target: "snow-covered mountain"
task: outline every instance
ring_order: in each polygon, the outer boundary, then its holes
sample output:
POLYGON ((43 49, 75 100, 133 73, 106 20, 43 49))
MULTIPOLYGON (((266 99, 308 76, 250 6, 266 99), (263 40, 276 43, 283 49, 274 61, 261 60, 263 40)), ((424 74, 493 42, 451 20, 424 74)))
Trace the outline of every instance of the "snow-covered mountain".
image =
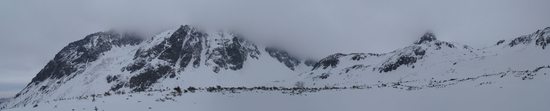
POLYGON ((356 89, 389 88, 408 90, 418 90, 430 88, 441 88, 461 84, 473 84, 486 85, 501 81, 516 80, 529 80, 550 73, 550 51, 546 47, 550 42, 550 27, 538 31, 534 33, 509 40, 501 40, 494 45, 486 48, 478 49, 462 44, 438 40, 435 34, 430 32, 426 33, 409 46, 386 53, 377 54, 373 53, 352 53, 348 54, 336 53, 318 61, 307 60, 293 55, 282 49, 253 43, 237 33, 225 31, 206 31, 189 25, 185 25, 173 30, 168 30, 150 38, 140 37, 136 34, 111 31, 94 33, 81 40, 71 43, 60 51, 15 98, 6 103, 1 104, 0 108, 36 107, 41 104, 65 100, 69 98, 86 99, 113 95, 140 94, 146 92, 148 96, 158 93, 159 95, 176 92, 181 93, 181 87, 186 91, 204 90, 208 92, 227 91, 231 92, 259 90, 268 91, 289 91, 312 92, 335 89, 356 89))
POLYGON ((304 82, 314 86, 342 86, 390 83, 405 87, 409 89, 417 89, 457 83, 459 81, 464 79, 500 75, 513 75, 525 77, 522 79, 528 79, 539 71, 543 70, 547 71, 550 64, 550 59, 546 59, 550 53, 545 47, 550 41, 549 27, 531 34, 523 36, 510 40, 504 40, 498 41, 496 45, 482 49, 475 49, 466 45, 437 40, 433 33, 426 33, 416 42, 407 47, 383 54, 363 53, 342 54, 338 53, 327 57, 321 60, 316 64, 311 72, 303 73, 304 82), (434 86, 434 81, 445 81, 445 83, 441 83, 434 86))
POLYGON ((293 80, 298 72, 305 71, 311 66, 305 61, 293 56, 282 50, 276 48, 257 45, 245 39, 238 34, 225 31, 206 32, 191 26, 186 25, 173 30, 166 31, 147 39, 143 39, 135 34, 119 33, 112 31, 95 33, 87 36, 81 40, 71 43, 60 51, 32 80, 25 89, 18 93, 13 101, 7 105, 12 106, 24 106, 28 104, 35 104, 44 100, 96 94, 110 93, 135 92, 168 89, 178 87, 196 86, 194 87, 219 85, 228 86, 243 86, 286 85, 285 80, 293 80))

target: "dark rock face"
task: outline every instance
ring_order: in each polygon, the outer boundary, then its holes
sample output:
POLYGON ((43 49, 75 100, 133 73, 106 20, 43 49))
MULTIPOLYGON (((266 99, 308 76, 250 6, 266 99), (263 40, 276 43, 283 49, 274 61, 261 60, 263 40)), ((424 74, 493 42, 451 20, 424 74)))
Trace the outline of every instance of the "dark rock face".
POLYGON ((186 25, 187 26, 182 26, 177 30, 168 38, 161 43, 149 49, 140 49, 135 53, 134 59, 136 62, 126 67, 122 70, 125 70, 133 72, 144 68, 147 64, 149 62, 157 57, 161 60, 163 60, 169 63, 168 66, 175 66, 179 59, 179 68, 184 69, 193 59, 194 67, 198 67, 200 62, 200 58, 203 44, 206 34, 198 31, 197 30, 186 25))
POLYGON ((107 83, 112 83, 110 82, 118 81, 120 77, 120 75, 115 75, 117 76, 107 76, 106 81, 107 79, 107 83))
POLYGON ((429 42, 437 40, 435 36, 432 32, 428 32, 426 33, 416 42, 414 43, 417 44, 421 44, 427 42, 429 42))
POLYGON ((546 49, 545 48, 550 42, 550 35, 546 35, 549 31, 550 33, 550 27, 546 27, 548 28, 545 28, 545 30, 541 31, 540 30, 536 32, 537 37, 538 36, 535 42, 536 44, 537 45, 542 47, 542 49, 546 49))
POLYGON ((317 78, 323 79, 327 79, 330 75, 328 73, 324 73, 319 76, 317 78))
POLYGON ((132 90, 134 91, 144 91, 154 83, 161 78, 168 74, 173 74, 174 72, 171 66, 158 66, 158 68, 148 68, 142 73, 136 76, 130 78, 129 83, 129 87, 134 89, 132 90))
POLYGON ((536 40, 536 45, 543 47, 542 48, 542 49, 546 49, 545 48, 550 42, 550 37, 546 37, 546 38, 541 37, 536 40))
POLYGON ((444 47, 453 48, 457 47, 453 44, 448 42, 442 41, 438 41, 436 37, 433 33, 429 32, 425 33, 417 42, 413 43, 417 45, 423 44, 427 44, 432 45, 432 44, 436 46, 436 50, 439 50, 443 48, 444 47))
POLYGON ((37 76, 33 78, 31 83, 35 83, 36 84, 49 78, 59 79, 60 78, 77 72, 79 68, 85 67, 86 63, 97 60, 101 55, 103 53, 110 50, 114 47, 119 47, 127 45, 134 45, 139 44, 142 40, 137 35, 131 34, 120 34, 113 32, 99 32, 86 36, 84 39, 70 43, 69 45, 65 47, 56 55, 54 59, 49 62, 37 75, 37 76))
POLYGON ((528 44, 533 42, 534 39, 534 41, 536 46, 540 46, 543 49, 547 48, 546 47, 550 42, 550 34, 548 34, 550 31, 550 27, 548 27, 542 30, 539 30, 531 34, 522 36, 514 39, 509 43, 508 42, 508 46, 513 47, 520 44, 528 44))
POLYGON ((353 66, 345 68, 343 69, 345 69, 345 73, 347 73, 352 70, 365 69, 371 66, 372 65, 353 65, 353 66))
POLYGON ((417 62, 417 60, 422 59, 423 57, 426 53, 426 51, 420 47, 414 47, 413 52, 412 54, 400 54, 395 61, 391 62, 392 61, 389 61, 383 64, 383 65, 379 70, 380 74, 382 72, 389 72, 395 70, 401 66, 406 65, 411 65, 417 62))
POLYGON ((176 64, 177 60, 181 59, 180 63, 179 64, 181 69, 184 69, 190 63, 193 58, 194 62, 194 67, 198 67, 199 65, 202 48, 203 42, 205 38, 206 34, 195 30, 188 26, 184 26, 179 29, 175 32, 173 34, 168 40, 168 44, 172 47, 167 47, 165 51, 159 57, 159 59, 167 61, 170 63, 172 63, 176 64))
POLYGON ((270 56, 276 58, 279 62, 283 63, 289 68, 292 70, 295 70, 295 67, 299 65, 301 62, 300 60, 293 56, 292 56, 285 51, 284 50, 280 50, 275 48, 268 47, 264 49, 266 50, 265 51, 269 53, 270 56))
POLYGON ((205 53, 208 55, 207 59, 212 61, 218 66, 214 66, 214 67, 213 71, 217 73, 221 69, 225 69, 238 70, 242 68, 244 63, 247 59, 249 57, 254 59, 258 59, 259 54, 260 56, 260 52, 257 47, 257 46, 246 40, 242 38, 238 35, 232 35, 235 36, 231 39, 228 39, 230 40, 224 39, 221 43, 217 44, 222 46, 223 47, 218 47, 211 50, 209 50, 205 53))
POLYGON ((519 37, 512 40, 508 45, 511 47, 512 47, 519 44, 525 44, 529 43, 532 39, 531 37, 527 36, 521 36, 523 37, 519 37))
POLYGON ((352 56, 352 60, 353 60, 357 61, 362 60, 366 58, 367 58, 367 56, 362 54, 355 54, 352 56))
POLYGON ((505 42, 505 40, 500 40, 495 44, 498 45, 499 45, 505 42))
POLYGON ((136 53, 134 57, 135 62, 132 64, 124 68, 123 70, 134 72, 143 69, 140 73, 135 76, 131 77, 128 86, 136 91, 143 91, 159 79, 168 75, 173 78, 175 74, 178 69, 183 70, 187 67, 190 62, 193 61, 193 67, 198 67, 200 62, 200 58, 203 44, 206 34, 199 31, 191 27, 186 25, 187 26, 182 26, 174 32, 171 36, 155 46, 149 49, 139 49, 136 53), (159 59, 167 62, 167 64, 147 64, 157 57, 159 59))
POLYGON ((343 56, 344 56, 346 55, 341 53, 338 53, 331 55, 325 58, 320 60, 319 62, 315 64, 312 70, 318 69, 318 68, 322 67, 324 69, 328 68, 329 66, 334 68, 335 67, 336 67, 339 62, 339 58, 343 56))
POLYGON ((322 67, 324 69, 328 68, 329 66, 334 68, 335 67, 336 67, 339 62, 341 58, 342 57, 346 56, 350 56, 352 58, 349 60, 358 61, 363 60, 369 57, 376 56, 380 56, 380 54, 370 53, 355 53, 347 54, 337 53, 332 55, 331 55, 319 61, 314 65, 312 70, 314 70, 322 67))
POLYGON ((395 70, 400 66, 403 65, 407 65, 415 63, 417 59, 415 57, 407 56, 403 56, 399 57, 395 63, 387 64, 383 66, 380 70, 380 72, 387 72, 395 70))
POLYGON ((438 47, 435 49, 439 50, 443 47, 441 46, 447 46, 449 48, 455 48, 455 45, 447 42, 435 42, 434 44, 438 47))
POLYGON ((424 56, 426 52, 426 51, 420 48, 416 48, 415 50, 414 48, 414 55, 419 56, 424 56))
POLYGON ((244 63, 249 57, 257 60, 260 53, 257 46, 235 34, 223 35, 224 37, 209 41, 207 39, 209 35, 200 31, 193 27, 186 25, 176 30, 170 37, 165 39, 159 44, 147 49, 139 49, 134 56, 134 63, 127 66, 122 69, 123 71, 138 72, 136 76, 130 78, 129 83, 124 85, 133 89, 133 91, 144 91, 154 83, 164 77, 174 78, 178 72, 183 71, 190 66, 196 68, 200 66, 202 61, 204 61, 205 65, 213 67, 213 71, 217 73, 222 69, 238 70, 242 68, 244 63), (151 61, 155 58, 166 62, 162 64, 152 64, 151 61), (212 42, 219 47, 212 48, 208 42, 212 42), (206 60, 201 60, 202 52, 204 52, 206 60), (207 61, 212 61, 214 64, 208 64, 207 61))

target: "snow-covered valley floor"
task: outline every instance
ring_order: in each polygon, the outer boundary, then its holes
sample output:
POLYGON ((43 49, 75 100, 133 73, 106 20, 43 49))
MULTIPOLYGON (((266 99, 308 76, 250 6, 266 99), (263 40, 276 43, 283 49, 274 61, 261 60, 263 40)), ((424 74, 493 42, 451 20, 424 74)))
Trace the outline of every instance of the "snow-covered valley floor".
POLYGON ((100 111, 148 111, 152 110, 157 111, 365 111, 369 110, 382 111, 395 111, 402 110, 425 111, 547 111, 550 107, 550 75, 547 74, 548 70, 539 73, 531 79, 524 79, 520 76, 514 75, 508 75, 503 77, 499 75, 488 76, 457 82, 451 85, 442 87, 426 87, 415 90, 408 90, 392 83, 384 85, 379 84, 375 85, 368 85, 358 88, 321 89, 309 92, 298 93, 291 93, 287 90, 238 90, 234 92, 228 91, 208 91, 204 89, 197 90, 193 93, 187 92, 180 95, 175 94, 173 90, 135 93, 115 94, 108 96, 89 97, 47 101, 34 105, 11 109, 6 109, 6 111, 100 111))

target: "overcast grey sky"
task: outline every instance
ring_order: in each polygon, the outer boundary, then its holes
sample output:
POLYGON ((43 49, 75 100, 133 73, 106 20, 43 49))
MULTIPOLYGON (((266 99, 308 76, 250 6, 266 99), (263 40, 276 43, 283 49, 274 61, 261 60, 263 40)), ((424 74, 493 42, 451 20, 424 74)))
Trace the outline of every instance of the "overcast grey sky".
POLYGON ((125 29, 140 30, 147 34, 152 34, 184 24, 198 24, 207 27, 237 29, 242 31, 251 39, 256 41, 273 43, 281 45, 296 53, 318 58, 336 52, 385 52, 408 45, 416 39, 426 31, 431 30, 442 40, 457 42, 471 45, 475 47, 482 47, 490 45, 501 39, 507 39, 533 32, 539 29, 550 26, 550 0, 371 0, 274 0, 270 1, 258 0, 48 0, 0 0, 0 97, 10 97, 24 87, 34 76, 59 50, 70 42, 80 39, 90 33, 112 29, 125 29))

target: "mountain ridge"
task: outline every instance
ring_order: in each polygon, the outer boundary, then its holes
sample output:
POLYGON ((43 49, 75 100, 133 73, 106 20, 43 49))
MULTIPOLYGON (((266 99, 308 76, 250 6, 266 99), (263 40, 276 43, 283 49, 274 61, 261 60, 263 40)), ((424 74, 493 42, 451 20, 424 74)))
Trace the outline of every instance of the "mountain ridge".
POLYGON ((183 25, 176 29, 166 31, 147 39, 138 39, 137 35, 108 32, 100 32, 88 35, 83 39, 71 43, 60 51, 32 80, 28 85, 9 102, 3 104, 2 108, 11 108, 25 106, 59 98, 76 97, 86 95, 108 93, 127 93, 171 89, 177 87, 226 86, 230 87, 245 86, 249 87, 266 86, 295 87, 298 82, 301 87, 346 87, 385 83, 416 84, 411 86, 418 87, 429 86, 434 78, 453 81, 464 80, 474 77, 484 77, 488 74, 501 75, 500 71, 512 74, 519 73, 513 71, 528 70, 537 73, 548 65, 548 60, 510 61, 506 64, 501 64, 502 60, 518 57, 532 58, 543 58, 550 53, 545 47, 550 41, 550 27, 510 40, 499 40, 496 45, 486 49, 475 49, 470 46, 438 40, 433 32, 427 32, 411 45, 385 53, 352 53, 348 54, 336 53, 315 62, 297 57, 284 50, 254 43, 245 39, 237 33, 222 31, 209 32, 187 25, 183 25), (524 45, 524 49, 513 49, 524 45))

